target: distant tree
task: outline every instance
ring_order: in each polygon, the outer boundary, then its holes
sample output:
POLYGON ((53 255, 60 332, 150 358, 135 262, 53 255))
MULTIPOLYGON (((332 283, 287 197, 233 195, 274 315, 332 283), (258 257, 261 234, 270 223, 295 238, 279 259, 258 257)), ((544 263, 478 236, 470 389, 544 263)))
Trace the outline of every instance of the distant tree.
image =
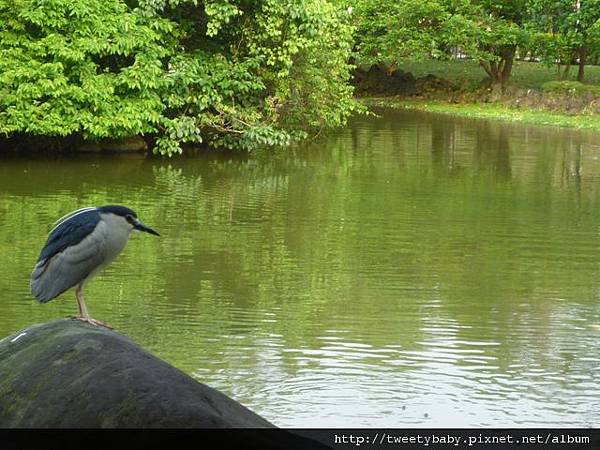
POLYGON ((567 77, 571 65, 575 60, 578 66, 577 81, 584 81, 585 75, 585 66, 590 55, 597 56, 600 46, 600 36, 598 32, 600 25, 600 0, 529 0, 529 25, 535 33, 534 41, 546 63, 564 65, 563 78, 567 77))
POLYGON ((404 0, 397 1, 359 0, 354 11, 357 26, 356 41, 361 61, 371 64, 379 64, 387 67, 391 70, 397 66, 399 61, 406 58, 415 59, 446 56, 442 50, 449 40, 450 28, 448 22, 452 19, 448 6, 445 2, 437 0, 427 0, 416 2, 404 0))
POLYGON ((508 0, 500 1, 478 0, 426 0, 418 2, 407 0, 359 0, 356 7, 357 41, 361 61, 380 62, 393 66, 403 58, 421 58, 425 57, 442 58, 452 57, 451 49, 456 49, 479 62, 492 84, 504 85, 509 80, 517 46, 527 41, 527 33, 522 27, 525 11, 525 0, 508 0))
POLYGON ((463 8, 463 12, 472 22, 476 31, 464 44, 471 56, 478 59, 481 66, 489 77, 493 85, 504 86, 509 81, 517 48, 527 42, 529 34, 522 28, 526 17, 526 0, 503 0, 499 1, 485 0, 472 0, 470 5, 463 8))

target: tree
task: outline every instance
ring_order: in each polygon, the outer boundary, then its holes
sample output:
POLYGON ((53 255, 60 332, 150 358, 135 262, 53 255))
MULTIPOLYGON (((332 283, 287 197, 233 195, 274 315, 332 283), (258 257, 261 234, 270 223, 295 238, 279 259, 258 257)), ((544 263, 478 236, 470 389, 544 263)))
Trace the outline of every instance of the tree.
POLYGON ((480 65, 489 77, 493 85, 505 86, 509 80, 511 74, 517 47, 527 42, 528 37, 526 32, 522 27, 526 11, 526 0, 504 0, 500 1, 482 0, 473 0, 470 5, 465 5, 468 9, 463 7, 461 11, 473 24, 476 31, 469 39, 465 41, 464 46, 472 57, 478 58, 480 65))
POLYGON ((161 121, 164 107, 159 92, 166 88, 163 60, 171 55, 175 46, 176 33, 175 24, 163 19, 149 20, 129 10, 123 2, 114 0, 98 1, 33 0, 29 1, 0 1, 0 131, 5 134, 25 133, 41 136, 66 136, 78 133, 86 137, 121 137, 155 132, 161 121))
MULTIPOLYGON (((228 147, 254 148, 258 145, 285 145, 328 127, 342 125, 357 106, 352 97, 352 89, 348 84, 351 67, 348 63, 352 42, 352 30, 347 13, 334 2, 314 0, 297 1, 264 0, 257 2, 219 0, 205 3, 201 10, 191 1, 171 2, 171 9, 161 11, 167 18, 178 21, 187 32, 186 38, 182 40, 186 50, 178 55, 171 69, 180 93, 169 104, 177 126, 173 128, 179 130, 179 123, 201 120, 199 124, 212 144, 228 147)), ((164 139, 158 145, 168 144, 172 141, 164 139)))
POLYGON ((529 5, 530 26, 535 32, 535 41, 546 62, 552 64, 556 63, 566 65, 563 75, 565 79, 573 61, 577 61, 578 66, 577 81, 584 81, 585 73, 585 67, 589 55, 597 52, 600 42, 597 29, 600 18, 600 0, 530 0, 529 5))
POLYGON ((387 1, 362 0, 357 3, 357 19, 359 54, 362 61, 369 62, 382 61, 391 65, 404 58, 448 58, 453 56, 449 50, 454 48, 478 61, 488 76, 492 84, 505 85, 509 79, 517 46, 526 41, 527 35, 521 26, 525 10, 525 0, 493 2, 486 0, 427 0, 417 3, 407 0, 387 1))
POLYGON ((122 0, 0 0, 0 132, 10 136, 24 133, 37 136, 77 136, 94 139, 143 135, 155 144, 155 151, 169 155, 181 151, 181 144, 204 142, 213 146, 248 149, 264 146, 285 145, 329 127, 341 125, 357 107, 349 85, 352 32, 348 14, 334 0, 204 0, 143 0, 126 2, 122 0))
POLYGON ((443 57, 443 53, 440 49, 448 42, 448 21, 451 20, 451 15, 445 3, 438 0, 427 0, 419 2, 414 2, 405 0, 393 1, 362 0, 357 2, 355 12, 357 28, 357 45, 362 62, 380 64, 394 69, 400 60, 407 58, 416 58, 443 57))

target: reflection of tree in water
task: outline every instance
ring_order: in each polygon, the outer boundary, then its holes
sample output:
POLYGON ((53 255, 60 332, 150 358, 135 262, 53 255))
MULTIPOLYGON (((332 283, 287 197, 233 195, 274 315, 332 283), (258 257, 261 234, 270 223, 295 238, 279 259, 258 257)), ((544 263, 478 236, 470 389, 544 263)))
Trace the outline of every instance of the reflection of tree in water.
POLYGON ((470 174, 475 175, 481 172, 488 172, 494 174, 494 180, 506 180, 511 178, 511 171, 509 133, 505 125, 484 121, 469 122, 437 118, 430 121, 431 137, 431 151, 432 165, 438 176, 451 175, 457 176, 461 171, 467 170, 470 174), (466 140, 466 136, 475 136, 473 142, 466 140), (469 160, 464 159, 466 151, 472 156, 469 160))
MULTIPOLYGON (((317 148, 315 153, 298 155, 295 163, 283 170, 247 165, 241 171, 239 166, 220 163, 205 169, 201 176, 185 176, 183 170, 162 168, 156 172, 157 182, 171 197, 196 199, 192 211, 201 211, 197 219, 203 238, 181 243, 181 252, 186 251, 188 256, 178 263, 177 273, 173 273, 172 289, 192 284, 201 277, 200 284, 214 287, 236 304, 281 306, 284 313, 293 323, 285 321, 286 339, 307 339, 335 326, 347 314, 349 301, 357 317, 346 325, 360 334, 362 318, 373 316, 365 311, 380 308, 385 316, 385 299, 372 303, 365 300, 378 296, 373 290, 378 283, 371 278, 379 275, 369 269, 380 264, 378 253, 384 252, 387 242, 376 239, 378 228, 363 222, 379 207, 373 201, 383 204, 387 201, 369 190, 372 183, 357 183, 357 177, 364 176, 361 154, 357 159, 343 155, 338 145, 324 154, 317 148), (220 172, 219 183, 202 183, 201 178, 211 177, 216 172, 220 172), (198 267, 204 267, 202 273, 194 274, 198 267), (365 253, 365 242, 369 242, 369 252, 365 253)), ((394 326, 396 340, 408 335, 394 326)), ((403 328, 418 326, 418 321, 410 319, 403 328)), ((395 260, 386 262, 393 271, 395 260)), ((381 283, 385 283, 385 272, 381 277, 381 283)))
MULTIPOLYGON (((469 355, 467 342, 498 343, 481 347, 478 364, 505 367, 529 359, 542 367, 553 368, 553 362, 542 360, 547 353, 569 365, 574 358, 559 355, 578 334, 566 335, 560 321, 565 318, 580 319, 598 297, 593 288, 598 269, 590 269, 600 239, 589 232, 600 224, 600 197, 592 176, 600 171, 581 147, 562 153, 550 143, 561 140, 554 135, 533 148, 508 126, 401 113, 379 118, 360 118, 352 129, 340 131, 310 145, 287 150, 224 155, 210 154, 171 160, 138 160, 93 159, 62 164, 20 162, 0 167, 0 265, 15 271, 1 289, 14 294, 19 274, 30 272, 40 238, 40 225, 84 204, 126 203, 143 214, 143 220, 161 232, 160 241, 136 239, 113 268, 131 276, 125 281, 118 274, 95 281, 91 304, 101 318, 119 314, 127 333, 190 372, 203 364, 216 372, 223 366, 210 366, 213 361, 252 371, 264 366, 262 339, 274 340, 271 364, 280 364, 284 373, 294 373, 307 366, 312 350, 321 351, 311 364, 327 360, 327 347, 334 345, 322 337, 339 336, 339 341, 385 350, 395 364, 346 352, 349 363, 401 371, 417 367, 424 351, 451 345, 469 355), (557 189, 558 167, 566 184, 577 180, 587 215, 580 214, 572 232, 570 190, 557 189), (540 205, 540 192, 554 200, 540 205), (297 353, 289 350, 306 349, 302 364, 297 353), (559 328, 564 344, 553 337, 559 328), (143 260, 143 270, 131 270, 143 260), (516 183, 497 183, 513 178, 516 183)), ((6 314, 23 319, 22 306, 12 302, 3 307, 6 314)), ((470 364, 457 356, 452 365, 470 364)))
POLYGON ((570 148, 565 148, 563 162, 563 177, 567 183, 572 180, 579 186, 581 182, 582 170, 582 160, 583 144, 580 142, 576 142, 569 146, 570 148))
POLYGON ((433 168, 436 172, 436 175, 442 176, 447 173, 451 173, 457 169, 455 158, 455 122, 444 120, 432 121, 430 125, 431 129, 431 156, 433 168))
POLYGON ((475 134, 476 137, 473 152, 473 160, 474 170, 479 172, 484 171, 489 171, 494 175, 494 179, 498 181, 506 180, 510 180, 512 174, 510 157, 511 147, 509 138, 510 134, 510 128, 505 124, 485 120, 477 122, 475 134))

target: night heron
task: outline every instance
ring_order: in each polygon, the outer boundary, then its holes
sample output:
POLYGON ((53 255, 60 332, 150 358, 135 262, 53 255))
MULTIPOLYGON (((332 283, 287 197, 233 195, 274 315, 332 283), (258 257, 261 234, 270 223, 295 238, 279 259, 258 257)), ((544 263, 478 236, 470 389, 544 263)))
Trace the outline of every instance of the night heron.
POLYGON ((108 206, 83 208, 70 213, 60 219, 50 233, 32 273, 30 286, 33 296, 42 303, 48 302, 72 287, 76 287, 75 292, 79 308, 79 316, 74 318, 96 325, 107 326, 103 323, 90 317, 85 304, 83 294, 83 287, 92 277, 109 264, 122 252, 128 240, 131 231, 138 230, 159 236, 158 232, 140 222, 135 212, 124 206, 110 205, 108 206))

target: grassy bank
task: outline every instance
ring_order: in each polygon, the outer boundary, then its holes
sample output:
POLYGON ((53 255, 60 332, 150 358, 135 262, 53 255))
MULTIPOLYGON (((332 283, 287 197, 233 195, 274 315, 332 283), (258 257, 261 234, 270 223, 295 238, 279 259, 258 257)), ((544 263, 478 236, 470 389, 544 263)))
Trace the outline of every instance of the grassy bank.
POLYGON ((491 119, 520 123, 550 126, 566 127, 589 130, 600 132, 600 115, 580 114, 572 115, 533 109, 524 108, 516 109, 500 103, 462 103, 458 104, 440 101, 420 100, 392 97, 384 98, 366 98, 362 100, 367 106, 382 106, 406 109, 411 109, 453 115, 463 117, 491 119))
MULTIPOLYGON (((486 77, 485 73, 476 61, 470 60, 449 60, 445 61, 435 60, 424 60, 420 61, 404 61, 399 65, 399 69, 412 73, 416 78, 431 74, 463 86, 476 86, 486 77)), ((532 88, 541 90, 543 83, 558 80, 559 76, 555 67, 551 67, 537 62, 515 61, 511 77, 511 85, 526 89, 532 88)), ((600 66, 587 65, 585 71, 585 84, 600 84, 600 66)), ((573 67, 570 73, 569 80, 574 81, 576 77, 577 67, 573 67)))
POLYGON ((586 66, 586 84, 577 83, 570 80, 558 81, 559 75, 555 69, 539 63, 516 61, 512 74, 509 88, 503 93, 494 93, 480 84, 486 75, 476 61, 464 60, 439 61, 434 59, 423 61, 403 61, 398 68, 404 72, 409 72, 417 79, 431 74, 440 79, 451 82, 451 89, 447 84, 434 82, 423 89, 419 89, 418 80, 411 95, 396 95, 386 92, 379 94, 367 90, 362 101, 367 105, 412 109, 475 118, 481 118, 549 126, 585 129, 600 132, 600 66, 586 66))

